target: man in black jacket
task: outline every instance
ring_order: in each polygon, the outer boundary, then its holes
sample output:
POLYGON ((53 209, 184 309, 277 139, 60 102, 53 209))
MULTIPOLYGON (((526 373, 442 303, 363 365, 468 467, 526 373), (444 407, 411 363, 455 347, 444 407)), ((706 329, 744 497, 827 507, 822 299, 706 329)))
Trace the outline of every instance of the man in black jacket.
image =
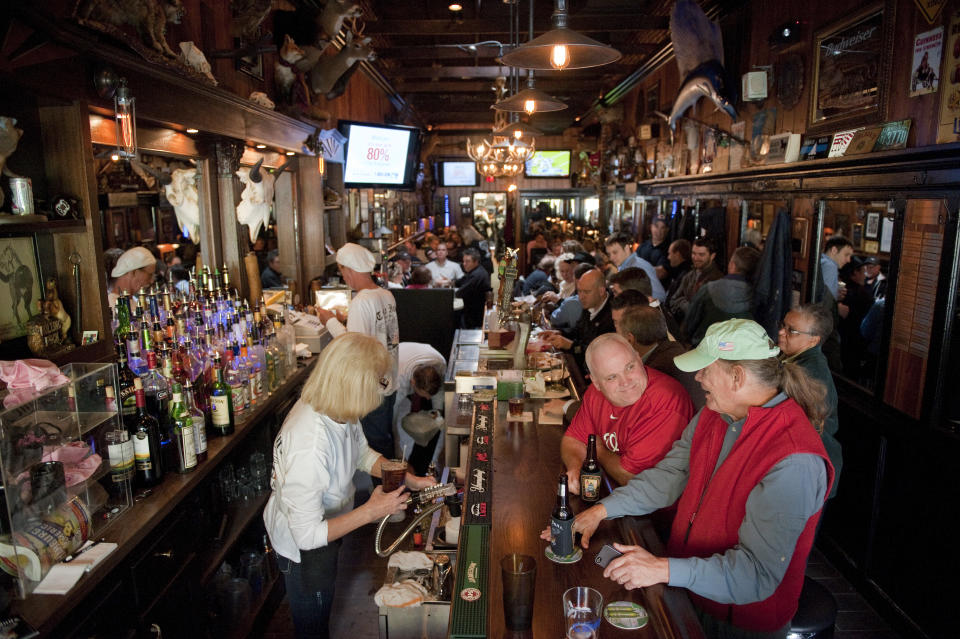
POLYGON ((490 275, 480 264, 480 254, 475 248, 467 248, 463 254, 463 268, 465 275, 456 281, 456 291, 455 296, 463 299, 464 305, 461 316, 460 327, 471 329, 481 328, 482 324, 487 292, 492 290, 490 283, 490 275))
POLYGON ((615 332, 610 303, 611 295, 607 290, 602 272, 597 269, 591 269, 581 276, 577 283, 578 297, 583 308, 571 340, 557 333, 547 333, 544 338, 555 348, 571 351, 581 371, 586 371, 584 355, 587 347, 593 339, 602 334, 615 332))

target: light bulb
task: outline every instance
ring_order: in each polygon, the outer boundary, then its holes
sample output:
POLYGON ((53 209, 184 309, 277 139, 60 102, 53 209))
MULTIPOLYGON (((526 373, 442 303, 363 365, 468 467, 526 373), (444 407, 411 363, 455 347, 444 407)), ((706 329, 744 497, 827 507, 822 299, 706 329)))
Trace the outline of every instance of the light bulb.
POLYGON ((514 130, 514 137, 517 139, 521 139, 523 134, 522 130, 518 128, 514 130))
POLYGON ((481 143, 476 146, 476 153, 477 155, 482 157, 485 153, 485 147, 483 143, 481 143))
POLYGON ((536 101, 532 99, 524 100, 524 110, 529 116, 536 112, 536 101))
POLYGON ((563 44, 557 44, 552 47, 551 51, 550 62, 552 67, 559 70, 565 69, 568 65, 570 61, 568 47, 563 44))

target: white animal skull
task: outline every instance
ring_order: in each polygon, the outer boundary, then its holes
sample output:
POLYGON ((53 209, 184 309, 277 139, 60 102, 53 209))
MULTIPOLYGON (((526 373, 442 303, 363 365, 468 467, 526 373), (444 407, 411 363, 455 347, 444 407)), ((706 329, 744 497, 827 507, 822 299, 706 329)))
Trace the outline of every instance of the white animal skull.
POLYGON ((171 174, 172 182, 164 187, 166 198, 174 208, 179 227, 196 244, 200 243, 199 233, 200 217, 198 188, 195 180, 196 174, 196 169, 174 169, 171 174))
POLYGON ((237 218, 240 223, 248 226, 250 234, 250 241, 255 242, 260 230, 269 223, 274 196, 274 176, 265 170, 260 170, 261 182, 256 182, 250 179, 250 168, 240 168, 236 173, 245 187, 241 195, 241 201, 237 206, 237 218))

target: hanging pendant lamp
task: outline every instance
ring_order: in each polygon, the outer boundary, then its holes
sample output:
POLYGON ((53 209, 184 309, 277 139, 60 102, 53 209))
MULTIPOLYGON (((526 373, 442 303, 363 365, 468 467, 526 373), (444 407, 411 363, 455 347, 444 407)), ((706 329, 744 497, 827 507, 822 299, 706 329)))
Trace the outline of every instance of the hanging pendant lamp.
POLYGON ((524 112, 530 115, 534 113, 564 110, 568 107, 565 103, 535 88, 535 83, 533 70, 529 70, 528 75, 527 88, 508 98, 495 103, 491 108, 502 111, 515 112, 524 112))
POLYGON ((543 135, 542 131, 528 124, 517 121, 508 124, 501 128, 494 131, 494 135, 501 136, 505 136, 522 140, 528 140, 532 141, 533 138, 543 135))
POLYGON ((614 48, 567 28, 567 0, 555 0, 555 9, 551 17, 553 29, 507 53, 501 59, 505 65, 527 69, 546 70, 581 69, 605 65, 619 60, 623 55, 614 48))

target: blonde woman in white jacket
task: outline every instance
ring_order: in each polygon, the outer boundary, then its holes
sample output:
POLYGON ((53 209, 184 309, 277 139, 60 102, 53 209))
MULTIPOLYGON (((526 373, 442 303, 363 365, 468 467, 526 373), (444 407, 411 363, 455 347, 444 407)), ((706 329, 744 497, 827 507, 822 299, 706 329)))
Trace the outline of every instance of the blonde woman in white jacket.
POLYGON ((376 338, 358 333, 346 333, 335 339, 325 348, 298 401, 289 413, 274 443, 273 458, 272 494, 265 508, 264 519, 271 542, 277 553, 298 638, 329 637, 329 616, 333 600, 339 549, 343 536, 359 527, 405 509, 405 488, 418 489, 434 483, 433 479, 407 474, 405 486, 386 494, 378 485, 367 502, 354 509, 353 473, 358 469, 380 478, 383 457, 368 446, 359 422, 360 418, 379 406, 393 370, 392 358, 376 338))

